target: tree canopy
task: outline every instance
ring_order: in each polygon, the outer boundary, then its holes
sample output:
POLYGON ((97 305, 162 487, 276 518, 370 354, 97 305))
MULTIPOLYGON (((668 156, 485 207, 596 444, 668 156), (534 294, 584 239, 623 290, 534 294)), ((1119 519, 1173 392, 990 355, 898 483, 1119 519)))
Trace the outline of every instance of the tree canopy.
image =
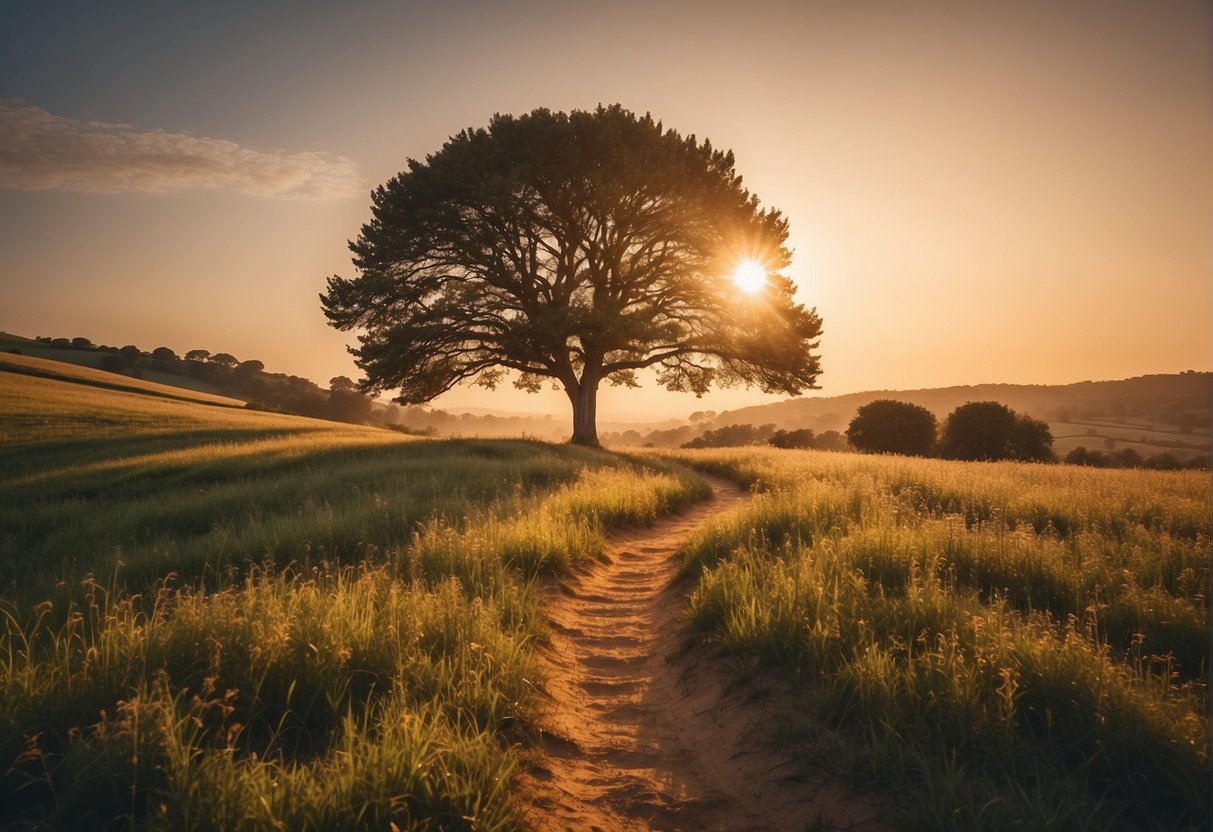
POLYGON ((1017 413, 1005 405, 995 401, 965 402, 954 410, 945 421, 940 442, 942 457, 965 460, 995 460, 1014 459, 1028 461, 1053 461, 1052 445, 1054 440, 1047 423, 1017 413))
POLYGON ((600 382, 636 386, 636 371, 651 367, 665 388, 702 394, 713 385, 754 384, 765 392, 795 395, 813 386, 821 369, 814 351, 822 326, 817 314, 793 301, 794 284, 779 272, 790 264, 787 223, 777 210, 763 209, 735 172, 733 155, 616 106, 560 114, 541 109, 522 116, 496 115, 486 129, 465 129, 423 161, 409 160, 407 169, 372 192, 372 217, 352 244, 355 278, 331 277, 321 299, 329 323, 339 329, 358 331, 359 347, 350 349, 366 378, 359 386, 366 392, 398 391, 396 402, 423 404, 466 379, 493 388, 508 371, 517 387, 533 391, 550 382, 569 396, 573 412, 573 442, 596 445, 597 392, 600 382), (743 261, 759 264, 766 282, 750 294, 730 278, 743 261))
POLYGON ((929 410, 916 404, 888 399, 882 399, 867 403, 858 409, 846 432, 847 439, 856 449, 871 453, 892 453, 905 455, 928 456, 933 452, 936 439, 936 418, 929 410))

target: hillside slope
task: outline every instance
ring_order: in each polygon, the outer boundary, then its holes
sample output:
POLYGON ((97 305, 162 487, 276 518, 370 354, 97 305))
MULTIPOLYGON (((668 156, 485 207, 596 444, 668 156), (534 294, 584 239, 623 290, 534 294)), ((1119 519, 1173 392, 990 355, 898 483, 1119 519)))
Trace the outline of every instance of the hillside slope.
POLYGON ((958 406, 968 401, 997 400, 1020 412, 1049 421, 1068 422, 1074 420, 1136 418, 1152 423, 1208 429, 1213 395, 1213 373, 1188 371, 1184 373, 1150 375, 1115 381, 1086 381, 1063 385, 988 384, 927 389, 869 391, 833 397, 810 397, 722 412, 714 419, 717 424, 749 423, 754 425, 773 423, 779 428, 811 427, 816 430, 844 430, 858 408, 874 400, 889 398, 921 405, 942 418, 958 406))

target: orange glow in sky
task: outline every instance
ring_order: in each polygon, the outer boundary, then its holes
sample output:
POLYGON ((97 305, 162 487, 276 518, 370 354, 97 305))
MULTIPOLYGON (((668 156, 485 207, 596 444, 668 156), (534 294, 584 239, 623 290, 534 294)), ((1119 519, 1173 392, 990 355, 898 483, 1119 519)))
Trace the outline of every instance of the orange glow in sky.
MULTIPOLYGON (((326 384, 332 375, 358 375, 345 349, 349 336, 326 327, 317 297, 327 276, 353 274, 346 245, 369 218, 370 190, 465 127, 483 127, 494 112, 584 109, 616 102, 733 152, 747 188, 788 219, 797 299, 823 317, 821 394, 992 382, 1059 383, 1212 367, 1213 113, 1209 4, 1174 0, 834 2, 523 4, 348 4, 341 7, 132 3, 113 9, 81 1, 4 7, 0 22, 0 330, 26 335, 85 336, 97 343, 223 351, 326 384), (762 44, 760 58, 735 44, 762 44)), ((663 392, 650 381, 639 390, 603 387, 601 415, 681 416, 773 400, 745 389, 694 397, 663 392)), ((506 386, 489 397, 479 388, 452 391, 435 404, 566 413, 563 393, 526 395, 506 386)))

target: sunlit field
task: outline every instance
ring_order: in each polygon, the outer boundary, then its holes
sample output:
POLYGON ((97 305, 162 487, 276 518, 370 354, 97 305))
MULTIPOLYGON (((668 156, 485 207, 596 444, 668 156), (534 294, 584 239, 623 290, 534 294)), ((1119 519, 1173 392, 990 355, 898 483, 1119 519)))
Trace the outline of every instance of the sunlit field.
POLYGON ((672 461, 739 481, 757 493, 741 510, 713 518, 685 547, 692 633, 725 649, 728 665, 757 681, 779 672, 791 681, 783 739, 809 770, 830 769, 888 802, 895 825, 936 829, 1203 829, 1209 825, 1208 665, 1209 481, 1203 473, 944 461, 766 449, 686 451, 636 458, 528 441, 427 441, 389 431, 168 398, 158 384, 136 393, 89 380, 0 372, 0 824, 17 828, 512 829, 524 809, 511 786, 539 719, 543 679, 532 647, 544 637, 544 582, 599 554, 612 527, 647 523, 707 495, 707 484, 672 461))
MULTIPOLYGON (((176 385, 169 385, 97 369, 91 366, 69 363, 73 350, 54 350, 52 358, 10 353, 0 353, 0 369, 8 373, 46 379, 71 381, 83 386, 147 394, 156 397, 232 407, 243 407, 245 403, 237 399, 176 385)), ((15 398, 24 398, 30 403, 42 403, 42 394, 32 390, 24 396, 18 396, 14 385, 10 383, 6 385, 6 394, 15 398)), ((194 381, 184 376, 175 376, 174 380, 182 383, 194 381)))
POLYGON ((523 441, 419 441, 388 431, 181 401, 55 379, 0 373, 0 826, 22 828, 337 829, 512 829, 519 810, 509 788, 522 743, 533 728, 539 677, 530 646, 543 634, 537 582, 601 551, 604 533, 614 526, 646 522, 707 494, 702 481, 599 452, 523 441))
POLYGON ((906 811, 907 829, 1207 829, 1210 817, 1207 698, 1210 507, 1206 473, 1094 470, 1069 466, 956 462, 815 452, 739 449, 672 453, 697 468, 737 479, 759 492, 751 504, 706 526, 685 549, 686 570, 701 576, 690 606, 695 628, 730 651, 739 668, 780 668, 794 681, 798 709, 787 741, 817 764, 836 769, 861 785, 890 793, 906 811))

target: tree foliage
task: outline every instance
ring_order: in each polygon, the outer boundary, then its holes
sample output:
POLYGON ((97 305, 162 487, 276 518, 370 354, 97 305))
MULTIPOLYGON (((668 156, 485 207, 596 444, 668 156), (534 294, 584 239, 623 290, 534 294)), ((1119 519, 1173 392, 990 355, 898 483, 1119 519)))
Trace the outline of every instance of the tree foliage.
POLYGON ((684 448, 707 448, 752 446, 766 443, 776 433, 774 424, 766 424, 756 427, 751 424, 733 424, 718 428, 706 430, 703 434, 681 445, 684 448))
POLYGON ((814 447, 815 438, 814 431, 808 428, 790 430, 778 429, 768 440, 768 444, 774 447, 782 449, 808 449, 814 447))
POLYGON ((1055 459, 1052 447, 1054 439, 1047 423, 1023 414, 1016 414, 1015 425, 1011 444, 1012 458, 1017 460, 1047 462, 1055 459))
POLYGON ((941 455, 947 458, 966 460, 997 460, 1014 459, 1028 461, 1049 461, 1054 458, 1052 451, 1053 438, 1047 424, 1027 416, 1017 414, 1004 404, 994 401, 966 402, 954 410, 945 421, 940 442, 941 455))
POLYGON ((596 406, 599 383, 636 385, 636 371, 653 367, 659 383, 672 390, 705 393, 712 384, 754 384, 764 391, 795 395, 813 386, 820 371, 815 349, 822 328, 817 314, 793 301, 794 284, 778 272, 790 264, 786 221, 743 187, 732 155, 616 106, 589 112, 556 113, 541 109, 523 116, 495 115, 487 129, 465 129, 423 161, 409 160, 408 168, 372 193, 372 218, 351 246, 357 277, 332 277, 320 299, 332 326, 359 332, 356 363, 365 374, 364 392, 398 390, 396 402, 422 404, 467 379, 493 388, 508 371, 520 389, 537 390, 547 382, 566 392, 573 409, 573 442, 597 445, 596 406), (746 297, 729 278, 737 263, 746 258, 761 262, 769 275, 765 288, 746 297))
POLYGON ((920 456, 929 456, 933 452, 936 439, 936 418, 928 409, 915 404, 887 399, 880 399, 861 406, 849 424, 846 435, 851 445, 861 451, 872 453, 889 453, 920 456))
POLYGON ((345 375, 331 378, 327 405, 329 417, 341 421, 364 423, 371 418, 373 407, 373 400, 359 392, 357 384, 345 375))

